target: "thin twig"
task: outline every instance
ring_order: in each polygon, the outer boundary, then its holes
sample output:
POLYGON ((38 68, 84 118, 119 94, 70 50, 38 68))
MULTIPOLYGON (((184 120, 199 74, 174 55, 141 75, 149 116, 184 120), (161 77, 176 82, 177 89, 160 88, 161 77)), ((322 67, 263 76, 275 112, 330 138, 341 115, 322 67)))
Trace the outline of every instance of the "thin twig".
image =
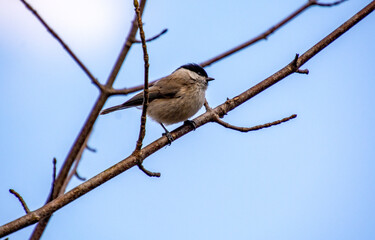
POLYGON ((96 148, 91 147, 87 145, 86 144, 86 149, 91 152, 96 153, 97 152, 96 148))
POLYGON ((142 45, 144 61, 144 78, 143 99, 143 103, 141 119, 141 123, 139 135, 136 145, 136 147, 135 151, 139 151, 142 147, 143 140, 145 136, 145 126, 147 117, 146 115, 148 106, 149 98, 148 80, 149 72, 149 57, 147 51, 147 47, 145 37, 145 33, 144 33, 142 21, 139 8, 139 4, 137 0, 134 0, 134 5, 137 18, 142 45))
POLYGON ((321 3, 315 0, 309 0, 310 3, 311 1, 313 5, 315 5, 325 7, 331 7, 342 3, 348 0, 341 0, 331 3, 321 3))
MULTIPOLYGON (((249 46, 261 40, 266 40, 268 37, 270 35, 287 23, 293 19, 305 10, 310 7, 314 5, 324 6, 323 5, 325 4, 320 4, 313 0, 308 0, 305 4, 296 10, 284 19, 264 32, 253 38, 219 55, 201 63, 200 66, 204 67, 208 66, 222 59, 240 51, 249 46)), ((332 6, 335 5, 339 4, 344 1, 339 1, 337 2, 332 4, 332 6)))
POLYGON ((137 0, 134 0, 134 4, 135 10, 137 17, 140 35, 141 39, 144 58, 144 80, 143 99, 143 103, 141 119, 141 124, 138 139, 136 143, 136 147, 133 154, 138 160, 139 158, 138 165, 139 169, 149 176, 154 177, 160 177, 160 173, 154 173, 146 169, 142 164, 143 161, 140 156, 139 152, 142 147, 146 131, 145 127, 147 116, 147 111, 149 99, 148 79, 149 73, 149 57, 147 51, 147 47, 145 35, 143 28, 143 25, 139 7, 139 4, 137 0))
POLYGON ((242 132, 246 132, 258 130, 280 124, 288 121, 292 119, 297 117, 297 115, 295 114, 291 115, 291 116, 272 122, 247 128, 248 127, 240 127, 232 125, 224 121, 219 118, 216 118, 214 121, 223 126, 230 129, 235 130, 242 132))
POLYGON ((235 130, 242 132, 246 132, 258 130, 265 128, 271 127, 272 126, 277 125, 290 120, 297 117, 296 113, 292 115, 283 119, 268 123, 248 128, 246 127, 240 127, 232 125, 220 119, 219 115, 210 107, 206 99, 204 105, 205 107, 207 112, 209 112, 212 116, 212 121, 217 123, 225 127, 230 129, 235 130))
POLYGON ((305 74, 309 74, 309 70, 308 69, 304 69, 300 70, 302 69, 298 69, 297 68, 296 73, 305 74))
POLYGON ((71 170, 64 183, 60 191, 59 195, 63 195, 66 190, 67 186, 73 177, 74 176, 78 176, 78 179, 84 179, 83 182, 85 179, 80 177, 77 173, 78 166, 81 161, 84 150, 87 148, 87 143, 91 134, 91 131, 90 133, 87 137, 78 154, 74 163, 74 165, 71 170))
MULTIPOLYGON (((150 42, 155 40, 164 34, 169 30, 165 28, 166 29, 164 29, 158 34, 153 37, 146 40, 146 42, 150 42)), ((134 43, 142 43, 142 40, 134 40, 134 43)))
POLYGON ((299 57, 299 54, 296 54, 294 59, 291 64, 293 67, 294 68, 294 72, 302 74, 308 74, 309 72, 309 70, 307 69, 299 69, 297 65, 297 61, 299 57))
POLYGON ((22 205, 23 208, 25 211, 27 215, 30 211, 26 203, 20 194, 18 193, 13 189, 9 189, 9 192, 15 196, 17 199, 18 197, 18 199, 22 205))
POLYGON ((146 169, 142 164, 138 164, 138 168, 148 176, 151 177, 160 177, 161 175, 161 173, 157 172, 152 172, 146 169))
POLYGON ((53 193, 55 188, 56 174, 56 166, 57 162, 56 158, 53 158, 53 167, 52 182, 51 193, 53 193))
MULTIPOLYGON (((117 95, 128 95, 128 94, 142 90, 144 87, 143 83, 142 85, 140 85, 128 88, 116 89, 110 89, 108 92, 108 93, 110 96, 117 95)), ((151 85, 157 81, 158 80, 153 80, 155 81, 149 82, 149 86, 153 86, 151 85)))
POLYGON ((76 178, 77 177, 79 180, 83 181, 86 181, 86 178, 79 175, 78 171, 76 170, 74 174, 76 178))
MULTIPOLYGON (((77 186, 62 196, 44 205, 44 206, 0 227, 0 238, 7 235, 39 221, 39 219, 48 217, 54 212, 113 178, 127 170, 137 165, 137 159, 132 155, 113 166, 93 177, 87 181, 77 186)), ((256 85, 213 109, 219 116, 222 116, 283 79, 294 72, 289 63, 288 65, 256 85)), ((371 13, 375 8, 375 1, 373 1, 336 29, 298 58, 297 65, 299 68, 323 49, 334 41, 371 13)), ((143 160, 168 144, 168 140, 163 136, 143 148, 140 152, 143 160)), ((211 121, 212 116, 208 111, 194 119, 197 128, 211 121)), ((184 125, 173 131, 173 136, 177 139, 191 131, 191 127, 184 125)))
POLYGON ((277 125, 290 120, 297 117, 296 113, 292 115, 283 119, 268 123, 247 128, 248 127, 240 127, 232 125, 220 119, 219 115, 210 107, 206 99, 204 105, 205 107, 207 112, 209 112, 212 116, 212 121, 217 123, 225 127, 230 129, 235 130, 242 132, 246 132, 258 130, 265 128, 271 127, 272 126, 277 125))
POLYGON ((67 52, 74 60, 86 74, 91 80, 93 84, 97 86, 100 90, 103 90, 103 85, 97 80, 83 63, 79 59, 70 48, 59 36, 43 19, 33 7, 28 3, 24 0, 20 0, 25 6, 26 8, 32 12, 32 13, 41 23, 47 30, 62 46, 67 52))

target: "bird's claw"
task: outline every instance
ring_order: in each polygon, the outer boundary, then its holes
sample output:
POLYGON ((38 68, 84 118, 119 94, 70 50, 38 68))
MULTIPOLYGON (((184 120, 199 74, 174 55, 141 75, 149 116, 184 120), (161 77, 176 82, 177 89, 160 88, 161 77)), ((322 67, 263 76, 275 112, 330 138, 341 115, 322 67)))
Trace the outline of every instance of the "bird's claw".
POLYGON ((194 131, 195 131, 197 127, 195 122, 192 120, 187 120, 183 123, 186 125, 188 125, 192 126, 194 131))
POLYGON ((162 135, 167 137, 169 144, 170 146, 171 144, 174 140, 174 139, 171 134, 170 132, 166 132, 162 134, 162 135))

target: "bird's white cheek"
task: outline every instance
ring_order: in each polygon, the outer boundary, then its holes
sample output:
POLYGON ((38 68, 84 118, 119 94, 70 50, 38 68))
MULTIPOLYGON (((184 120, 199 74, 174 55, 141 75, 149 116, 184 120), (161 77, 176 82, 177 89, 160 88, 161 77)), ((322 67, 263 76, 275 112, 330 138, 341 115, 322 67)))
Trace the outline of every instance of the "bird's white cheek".
POLYGON ((188 74, 190 78, 195 79, 196 76, 194 75, 196 74, 190 71, 187 71, 188 74))

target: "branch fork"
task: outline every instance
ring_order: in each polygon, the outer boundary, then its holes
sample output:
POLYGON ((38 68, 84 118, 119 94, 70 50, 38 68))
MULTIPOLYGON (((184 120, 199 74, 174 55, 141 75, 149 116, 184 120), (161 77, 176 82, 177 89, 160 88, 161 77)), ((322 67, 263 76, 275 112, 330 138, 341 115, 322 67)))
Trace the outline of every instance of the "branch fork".
POLYGON ((299 66, 298 63, 299 56, 298 52, 295 56, 295 57, 291 63, 289 64, 292 69, 292 71, 297 73, 304 74, 308 74, 309 72, 309 70, 307 69, 299 69, 300 64, 299 66))
POLYGON ((153 172, 146 169, 143 165, 143 159, 144 159, 141 155, 141 154, 140 150, 135 150, 131 155, 135 157, 138 168, 148 176, 151 177, 160 177, 161 175, 161 173, 157 172, 153 172))
MULTIPOLYGON (((155 40, 157 39, 166 33, 167 33, 168 29, 166 28, 164 29, 158 34, 153 37, 152 37, 148 39, 146 39, 146 42, 150 42, 155 40)), ((142 43, 142 41, 140 40, 135 39, 134 38, 133 43, 142 43)))

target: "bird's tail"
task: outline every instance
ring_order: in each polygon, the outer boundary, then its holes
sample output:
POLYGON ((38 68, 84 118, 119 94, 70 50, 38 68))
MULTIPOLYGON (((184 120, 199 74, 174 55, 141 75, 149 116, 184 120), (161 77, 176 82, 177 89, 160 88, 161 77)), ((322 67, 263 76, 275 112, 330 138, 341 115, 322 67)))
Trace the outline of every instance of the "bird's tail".
POLYGON ((100 113, 100 115, 104 115, 115 111, 124 109, 129 108, 129 106, 125 106, 122 104, 120 105, 115 106, 102 110, 100 113))

